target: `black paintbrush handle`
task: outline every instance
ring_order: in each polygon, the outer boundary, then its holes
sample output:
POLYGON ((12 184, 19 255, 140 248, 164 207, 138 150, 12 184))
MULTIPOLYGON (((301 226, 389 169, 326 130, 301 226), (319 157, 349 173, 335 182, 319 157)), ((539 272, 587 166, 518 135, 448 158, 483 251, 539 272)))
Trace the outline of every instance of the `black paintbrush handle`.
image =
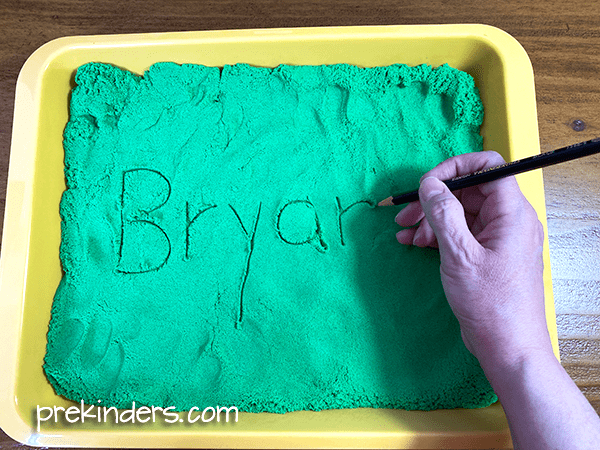
MULTIPOLYGON (((600 138, 596 138, 591 140, 572 145, 555 150, 508 163, 451 179, 443 181, 451 191, 470 187, 502 178, 545 167, 555 164, 568 161, 597 153, 600 153, 600 138)), ((393 197, 392 202, 394 206, 419 200, 418 190, 393 197)))

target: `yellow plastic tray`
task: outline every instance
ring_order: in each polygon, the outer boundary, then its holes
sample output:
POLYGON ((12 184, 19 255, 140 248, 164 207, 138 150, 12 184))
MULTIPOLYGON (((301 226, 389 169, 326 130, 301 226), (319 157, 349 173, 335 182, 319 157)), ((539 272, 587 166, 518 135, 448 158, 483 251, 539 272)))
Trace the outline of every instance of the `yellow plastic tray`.
MULTIPOLYGON (((479 87, 486 114, 483 126, 484 148, 498 151, 509 161, 539 153, 538 132, 533 74, 528 55, 515 39, 495 27, 471 25, 388 26, 239 30, 59 38, 44 45, 27 60, 18 78, 0 269, 0 360, 3 366, 0 375, 0 427, 13 438, 28 445, 49 446, 146 447, 342 448, 363 447, 388 448, 473 448, 508 447, 512 444, 506 420, 500 404, 477 410, 412 411, 363 409, 289 413, 284 415, 241 413, 237 423, 125 425, 56 423, 36 431, 36 405, 69 407, 72 403, 57 396, 43 374, 42 365, 53 296, 62 274, 59 259, 60 226, 59 201, 64 188, 62 134, 68 118, 68 100, 77 67, 90 61, 111 63, 140 74, 155 62, 170 61, 218 66, 242 62, 271 68, 279 64, 323 64, 346 63, 364 66, 378 66, 398 63, 439 65, 446 63, 471 74, 479 87)), ((542 174, 540 170, 517 176, 520 185, 545 227, 546 219, 542 174)), ((547 238, 544 247, 546 309, 548 326, 557 358, 558 350, 547 238)))

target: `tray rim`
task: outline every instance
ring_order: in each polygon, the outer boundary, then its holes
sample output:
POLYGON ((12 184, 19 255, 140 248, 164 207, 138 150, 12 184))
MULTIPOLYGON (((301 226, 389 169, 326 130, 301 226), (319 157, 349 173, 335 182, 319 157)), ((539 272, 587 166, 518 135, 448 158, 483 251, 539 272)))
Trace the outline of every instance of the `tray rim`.
MULTIPOLYGON (((135 432, 131 431, 99 435, 90 439, 90 432, 72 430, 55 437, 37 433, 22 419, 15 408, 15 388, 18 360, 18 350, 22 328, 23 310, 29 248, 29 226, 32 216, 33 187, 31 181, 34 169, 43 72, 53 59, 64 52, 77 48, 106 47, 117 48, 158 45, 168 45, 175 40, 192 44, 196 42, 206 43, 244 40, 249 41, 278 41, 332 38, 341 39, 360 39, 402 37, 447 37, 480 39, 494 49, 502 60, 527 71, 526 77, 521 71, 518 78, 509 74, 505 79, 508 91, 512 83, 533 83, 533 71, 530 60, 522 46, 510 35, 495 27, 482 24, 443 24, 439 25, 399 25, 246 29, 75 36, 57 38, 41 46, 28 58, 20 72, 17 80, 1 255, 0 260, 0 316, 5 317, 5 325, 0 330, 0 360, 4 361, 4 368, 0 374, 0 424, 7 434, 18 441, 32 445, 160 446, 168 446, 170 436, 163 436, 162 440, 153 433, 135 432), (29 133, 18 132, 25 129, 33 130, 29 133)), ((552 339, 555 356, 559 359, 552 294, 545 208, 545 203, 536 209, 545 228, 544 250, 546 306, 552 309, 547 315, 548 326, 552 339)), ((338 436, 330 440, 323 436, 324 441, 309 443, 315 439, 301 440, 309 437, 275 436, 268 440, 257 431, 258 447, 273 447, 290 446, 290 441, 296 448, 315 445, 338 447, 346 442, 338 436)), ((399 445, 399 436, 366 436, 364 441, 357 436, 349 439, 357 444, 385 447, 399 445)), ((536 115, 535 130, 527 123, 527 133, 533 135, 531 154, 540 153, 536 115)), ((509 116, 510 143, 521 134, 513 130, 525 126, 513 123, 509 116)), ((250 443, 241 439, 236 446, 248 447, 250 443)), ((539 179, 543 186, 541 170, 537 175, 525 174, 539 179)), ((533 108, 535 113, 535 90, 532 88, 533 108)), ((507 110, 511 111, 510 101, 507 97, 507 110)), ((224 446, 215 441, 211 445, 224 446)), ((186 437, 195 436, 187 432, 186 437)))

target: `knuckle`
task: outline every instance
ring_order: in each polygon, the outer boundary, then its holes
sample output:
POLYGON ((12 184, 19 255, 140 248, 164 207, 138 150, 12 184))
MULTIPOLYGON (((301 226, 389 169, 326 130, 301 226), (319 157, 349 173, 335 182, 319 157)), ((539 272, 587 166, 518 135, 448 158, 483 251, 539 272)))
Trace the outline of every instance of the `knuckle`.
POLYGON ((466 241, 463 235, 459 231, 453 223, 447 223, 443 226, 445 226, 445 233, 448 239, 456 244, 457 248, 460 252, 464 251, 466 247, 466 241))
POLYGON ((537 213, 532 205, 527 201, 526 217, 527 223, 530 225, 531 233, 533 236, 535 244, 542 245, 544 238, 545 232, 544 227, 538 217, 537 213))
POLYGON ((488 163, 489 163, 493 165, 502 164, 506 162, 502 156, 501 154, 496 151, 492 150, 490 150, 483 152, 487 154, 488 159, 488 163))
POLYGON ((538 220, 536 222, 536 235, 539 241, 542 242, 543 242, 544 238, 544 227, 542 223, 538 220))
POLYGON ((438 198, 431 204, 430 209, 430 213, 437 218, 444 219, 456 200, 448 196, 443 196, 445 197, 438 198))

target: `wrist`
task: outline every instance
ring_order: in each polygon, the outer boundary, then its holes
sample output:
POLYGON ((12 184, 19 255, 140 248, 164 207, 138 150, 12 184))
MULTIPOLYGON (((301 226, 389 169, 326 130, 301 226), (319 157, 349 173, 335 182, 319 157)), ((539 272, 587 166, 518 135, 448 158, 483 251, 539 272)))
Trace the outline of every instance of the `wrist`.
POLYGON ((551 345, 541 345, 524 348, 514 349, 509 351, 505 351, 493 353, 489 353, 479 359, 482 368, 490 384, 496 393, 500 396, 507 385, 509 388, 521 379, 524 372, 533 368, 544 368, 548 369, 555 366, 558 368, 560 364, 554 354, 551 345))
POLYGON ((555 358, 543 308, 533 312, 524 310, 506 311, 500 306, 488 313, 487 320, 482 321, 471 327, 461 325, 464 340, 467 346, 478 360, 488 379, 500 376, 505 372, 509 373, 524 363, 541 359, 555 358))

